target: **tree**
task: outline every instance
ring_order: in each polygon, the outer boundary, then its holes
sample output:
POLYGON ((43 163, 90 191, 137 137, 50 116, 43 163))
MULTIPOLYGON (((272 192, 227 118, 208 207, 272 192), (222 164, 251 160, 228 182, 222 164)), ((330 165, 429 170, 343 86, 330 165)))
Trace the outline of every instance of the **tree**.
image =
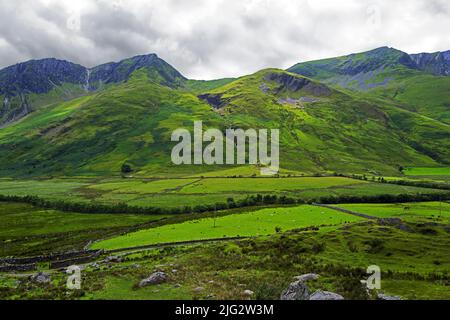
POLYGON ((129 164, 125 163, 124 163, 121 168, 121 172, 125 174, 130 173, 133 171, 131 166, 129 164))

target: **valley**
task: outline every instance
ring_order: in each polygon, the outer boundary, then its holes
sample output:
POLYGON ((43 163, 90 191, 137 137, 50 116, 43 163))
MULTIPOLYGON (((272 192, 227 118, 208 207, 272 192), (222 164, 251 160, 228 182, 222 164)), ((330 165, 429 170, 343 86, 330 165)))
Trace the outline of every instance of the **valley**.
POLYGON ((450 125, 450 98, 447 65, 441 53, 411 55, 392 48, 384 47, 361 53, 298 64, 286 70, 270 68, 236 78, 205 81, 188 79, 155 54, 137 56, 91 68, 55 59, 32 60, 0 70, 0 195, 0 271, 0 299, 277 299, 297 275, 314 273, 320 276, 308 284, 312 290, 329 290, 349 299, 380 299, 380 293, 408 299, 450 299, 450 125), (173 131, 184 127, 190 135, 195 122, 201 122, 205 130, 254 129, 279 130, 280 166, 278 174, 268 177, 261 175, 264 165, 258 161, 252 165, 200 164, 173 164, 170 152, 178 142, 170 140, 173 131), (359 282, 367 277, 366 268, 372 264, 382 268, 382 289, 368 291, 359 282), (65 268, 71 264, 81 265, 82 287, 78 290, 67 290, 65 268), (161 277, 158 284, 144 284, 154 273, 161 277), (442 57, 434 65, 432 57, 442 57))

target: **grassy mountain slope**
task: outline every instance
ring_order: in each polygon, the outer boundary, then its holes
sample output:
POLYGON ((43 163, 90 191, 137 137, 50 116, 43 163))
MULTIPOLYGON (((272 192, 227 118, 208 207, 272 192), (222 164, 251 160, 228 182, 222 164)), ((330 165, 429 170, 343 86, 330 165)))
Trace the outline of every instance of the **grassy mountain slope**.
POLYGON ((46 105, 70 100, 90 93, 94 91, 100 91, 120 83, 126 82, 136 70, 145 70, 149 79, 164 86, 175 88, 185 87, 188 80, 174 68, 155 54, 137 56, 120 61, 107 63, 90 69, 67 61, 52 59, 33 60, 25 62, 0 70, 0 127, 4 127, 22 118, 28 114, 46 105))
POLYGON ((173 166, 170 157, 171 148, 176 144, 169 141, 173 130, 180 127, 192 128, 194 120, 203 120, 205 129, 209 127, 224 129, 231 127, 252 128, 279 128, 281 132, 280 142, 281 166, 286 169, 310 173, 328 171, 397 174, 399 165, 432 166, 449 158, 449 127, 439 122, 402 109, 390 101, 339 91, 305 77, 274 69, 264 70, 214 88, 215 84, 204 92, 190 93, 186 87, 178 89, 166 87, 149 77, 148 69, 139 69, 132 74, 130 80, 124 83, 107 87, 103 91, 63 103, 50 105, 35 112, 20 121, 0 130, 0 157, 2 164, 0 174, 13 176, 66 175, 118 175, 123 163, 129 163, 137 175, 175 176, 230 168, 215 166, 173 166))
MULTIPOLYGON (((371 51, 322 60, 300 63, 288 69, 288 71, 311 77, 335 86, 368 93, 389 98, 399 102, 402 108, 424 115, 450 125, 450 79, 447 75, 447 69, 442 65, 449 62, 441 59, 431 59, 420 58, 416 55, 409 55, 401 51, 386 47, 382 47, 371 51)), ((444 53, 429 54, 433 57, 445 57, 444 53)))

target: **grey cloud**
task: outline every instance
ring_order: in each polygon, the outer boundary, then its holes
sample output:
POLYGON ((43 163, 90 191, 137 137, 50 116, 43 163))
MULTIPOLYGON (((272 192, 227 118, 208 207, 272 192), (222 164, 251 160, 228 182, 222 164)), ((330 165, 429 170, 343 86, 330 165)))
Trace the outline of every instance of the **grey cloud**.
POLYGON ((351 0, 339 2, 328 0, 175 0, 15 0, 0 0, 0 67, 34 58, 53 57, 65 59, 88 66, 115 61, 138 54, 155 53, 173 65, 188 77, 208 79, 246 74, 267 67, 286 68, 300 61, 322 58, 361 51, 384 45, 389 45, 408 52, 450 50, 450 38, 447 34, 450 9, 449 1, 433 0, 367 1, 351 0), (67 24, 76 12, 80 13, 80 29, 73 29, 67 24))

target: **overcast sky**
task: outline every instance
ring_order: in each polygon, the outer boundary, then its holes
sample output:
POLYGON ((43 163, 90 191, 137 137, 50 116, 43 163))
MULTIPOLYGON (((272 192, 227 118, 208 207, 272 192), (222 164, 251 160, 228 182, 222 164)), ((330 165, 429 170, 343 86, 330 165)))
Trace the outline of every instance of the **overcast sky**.
POLYGON ((243 75, 268 67, 286 68, 298 62, 363 51, 386 45, 411 53, 450 50, 450 0, 375 0, 371 1, 351 0, 346 1, 324 0, 111 0, 0 0, 0 68, 30 59, 53 57, 69 60, 90 67, 140 54, 156 53, 188 77, 198 79, 208 79, 243 75))

